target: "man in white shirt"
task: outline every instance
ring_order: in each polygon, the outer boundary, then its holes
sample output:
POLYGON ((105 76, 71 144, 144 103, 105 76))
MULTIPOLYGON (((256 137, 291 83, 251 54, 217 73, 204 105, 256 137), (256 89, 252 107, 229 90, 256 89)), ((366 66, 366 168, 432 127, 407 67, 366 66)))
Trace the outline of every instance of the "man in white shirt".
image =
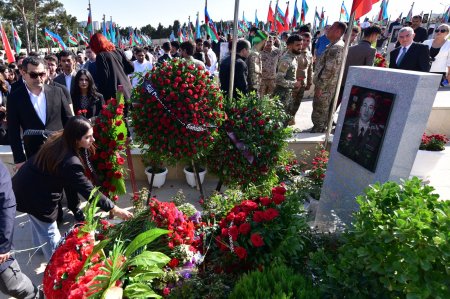
POLYGON ((140 75, 142 75, 146 73, 151 70, 152 70, 153 66, 151 62, 147 61, 145 58, 145 53, 143 48, 137 47, 134 50, 134 55, 136 59, 137 60, 133 61, 134 67, 134 72, 130 76, 132 79, 132 84, 133 88, 137 86, 140 82, 141 80, 140 75))
POLYGON ((217 64, 217 57, 213 50, 211 48, 211 43, 207 40, 203 42, 203 50, 205 54, 205 64, 207 69, 211 75, 214 75, 215 70, 216 72, 217 64))
POLYGON ((61 51, 60 54, 60 61, 61 67, 63 72, 61 74, 54 78, 54 81, 61 84, 66 86, 67 90, 68 89, 71 93, 73 88, 74 82, 74 78, 76 74, 75 68, 76 64, 75 56, 73 52, 67 51, 61 51))

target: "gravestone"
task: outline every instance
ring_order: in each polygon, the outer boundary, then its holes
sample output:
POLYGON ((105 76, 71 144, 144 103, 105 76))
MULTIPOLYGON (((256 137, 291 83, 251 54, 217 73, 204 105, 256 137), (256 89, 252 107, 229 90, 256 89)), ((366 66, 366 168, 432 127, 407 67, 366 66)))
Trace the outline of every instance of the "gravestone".
POLYGON ((349 225, 351 221, 351 214, 359 208, 354 198, 362 194, 367 187, 375 182, 398 181, 408 178, 438 89, 441 76, 435 74, 371 67, 350 67, 343 96, 342 103, 330 153, 330 157, 315 220, 315 226, 324 231, 332 231, 339 230, 341 225, 349 225), (370 125, 364 122, 370 116, 370 125))

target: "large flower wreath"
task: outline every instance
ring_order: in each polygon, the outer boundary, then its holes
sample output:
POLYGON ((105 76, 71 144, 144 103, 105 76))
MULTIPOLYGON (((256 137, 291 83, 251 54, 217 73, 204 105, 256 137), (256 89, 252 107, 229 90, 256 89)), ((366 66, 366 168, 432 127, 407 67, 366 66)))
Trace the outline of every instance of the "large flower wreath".
POLYGON ((286 140, 291 134, 290 129, 284 127, 283 123, 287 117, 281 105, 277 100, 266 98, 260 99, 253 93, 227 102, 226 107, 227 118, 220 132, 218 139, 208 157, 208 169, 215 174, 227 185, 236 185, 247 186, 251 184, 257 185, 272 179, 276 181, 275 167, 278 163, 280 152, 288 145, 286 140))
POLYGON ((132 101, 134 107, 131 113, 132 123, 136 134, 135 142, 140 145, 146 158, 155 163, 161 163, 163 160, 168 163, 173 163, 180 160, 200 160, 209 149, 217 134, 219 125, 224 117, 222 110, 222 95, 217 85, 209 77, 209 73, 202 68, 184 60, 173 59, 152 70, 144 76, 142 84, 133 90, 132 101))

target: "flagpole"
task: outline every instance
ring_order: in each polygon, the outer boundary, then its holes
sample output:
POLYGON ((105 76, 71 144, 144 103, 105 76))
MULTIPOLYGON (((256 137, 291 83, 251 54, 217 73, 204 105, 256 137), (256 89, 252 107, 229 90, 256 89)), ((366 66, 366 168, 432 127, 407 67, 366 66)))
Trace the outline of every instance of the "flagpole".
MULTIPOLYGON (((313 36, 314 36, 317 30, 316 29, 316 21, 317 9, 317 5, 315 8, 314 18, 313 27, 313 36)), ((303 9, 303 4, 302 7, 303 9)), ((306 20, 306 17, 305 18, 306 20)))
POLYGON ((351 15, 349 22, 349 26, 345 34, 345 43, 342 60, 340 68, 339 75, 332 103, 332 108, 329 112, 328 119, 328 124, 326 132, 326 135, 324 143, 324 148, 327 148, 332 127, 334 115, 336 108, 342 82, 345 67, 347 58, 348 51, 350 43, 350 38, 354 25, 355 15, 355 11, 351 15))
POLYGON ((233 30, 232 48, 231 55, 230 77, 229 90, 229 98, 232 99, 233 97, 234 81, 234 77, 236 58, 237 38, 237 33, 239 13, 239 0, 235 0, 235 9, 234 13, 233 30))

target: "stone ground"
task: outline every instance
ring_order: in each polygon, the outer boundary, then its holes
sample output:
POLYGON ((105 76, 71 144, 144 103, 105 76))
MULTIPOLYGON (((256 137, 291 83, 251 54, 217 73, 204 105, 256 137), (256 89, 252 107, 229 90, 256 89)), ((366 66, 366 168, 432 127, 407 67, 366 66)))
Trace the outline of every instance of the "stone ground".
MULTIPOLYGON (((16 257, 23 271, 36 285, 40 285, 42 280, 46 264, 42 253, 37 253, 33 255, 33 250, 16 254, 16 257)), ((188 186, 186 182, 168 180, 161 189, 154 189, 153 194, 159 199, 163 201, 167 201, 176 194, 178 190, 182 189, 188 201, 192 203, 198 208, 199 192, 195 189, 188 186)), ((440 167, 434 171, 432 175, 429 179, 431 183, 436 188, 442 199, 450 199, 450 187, 448 181, 450 174, 450 145, 446 150, 447 154, 440 163, 440 167)), ((14 242, 16 250, 28 249, 32 247, 30 225, 29 220, 26 214, 18 213, 15 220, 15 228, 14 242)), ((306 99, 302 104, 299 111, 296 116, 296 123, 295 128, 301 131, 308 130, 313 126, 310 117, 312 110, 312 99, 306 99)), ((65 216, 63 225, 59 227, 62 234, 73 225, 73 215, 65 210, 65 216)), ((204 184, 206 196, 212 193, 217 184, 217 180, 208 180, 204 184)), ((125 195, 119 200, 118 205, 124 208, 133 209, 130 201, 131 195, 125 195)), ((138 181, 138 188, 148 187, 148 183, 143 181, 138 181)), ((0 299, 7 299, 7 296, 0 294, 0 299)), ((127 183, 127 190, 131 190, 131 184, 127 183)))

